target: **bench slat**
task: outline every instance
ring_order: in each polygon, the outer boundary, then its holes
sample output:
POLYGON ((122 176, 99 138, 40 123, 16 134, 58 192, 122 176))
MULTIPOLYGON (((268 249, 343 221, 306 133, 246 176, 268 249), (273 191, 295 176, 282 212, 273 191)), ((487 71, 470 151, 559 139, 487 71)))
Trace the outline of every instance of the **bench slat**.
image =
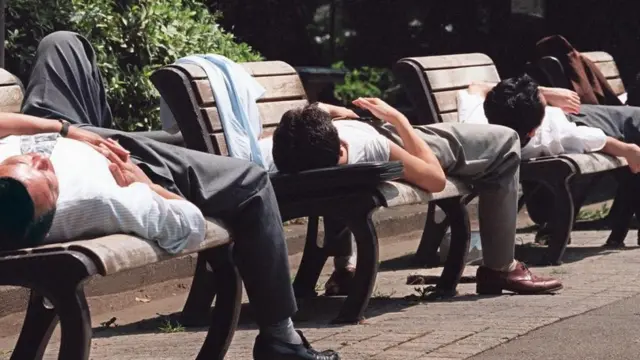
POLYGON ((391 207, 415 204, 425 204, 432 201, 454 197, 471 193, 470 189, 460 181, 452 178, 447 178, 447 182, 444 190, 437 193, 429 193, 419 188, 406 183, 398 181, 390 181, 382 183, 378 187, 378 191, 385 200, 387 207, 391 207))
POLYGON ((438 109, 438 113, 439 112, 457 111, 457 94, 459 90, 452 90, 450 91, 443 91, 434 93, 434 99, 438 109))
POLYGON ((457 112, 444 113, 440 114, 440 116, 442 120, 442 122, 458 122, 458 112, 456 111, 457 112))
MULTIPOLYGON (((282 116, 286 111, 307 105, 307 100, 293 100, 289 101, 265 102, 257 104, 263 126, 266 127, 278 124, 282 116)), ((209 107, 202 109, 203 117, 212 125, 212 129, 214 133, 222 131, 222 128, 217 110, 215 107, 209 107)))
POLYGON ((459 54, 435 56, 417 57, 407 58, 416 62, 425 70, 431 70, 453 68, 475 66, 493 65, 493 61, 487 55, 479 53, 472 53, 468 54, 459 54))
MULTIPOLYGON (((262 62, 253 62, 241 63, 242 66, 252 75, 256 77, 279 75, 287 75, 296 74, 295 69, 287 63, 280 61, 266 61, 262 62)), ((206 73, 200 66, 193 64, 179 64, 179 66, 185 69, 193 79, 206 79, 206 73)))
POLYGON ((618 78, 616 79, 609 79, 608 82, 611 87, 616 95, 618 95, 622 94, 626 92, 622 79, 618 78))
POLYGON ((21 86, 17 85, 2 85, 0 88, 0 112, 10 112, 15 113, 20 112, 23 99, 23 94, 21 86))
MULTIPOLYGON (((306 93, 298 75, 281 75, 255 78, 265 88, 266 92, 258 101, 259 102, 286 100, 306 99, 306 93)), ((215 105, 215 99, 210 84, 208 80, 195 80, 194 87, 199 103, 201 107, 210 107, 215 105)))
POLYGON ((467 87, 472 83, 477 82, 489 82, 496 83, 500 81, 500 79, 496 68, 492 65, 486 66, 478 66, 450 69, 426 71, 426 75, 431 86, 432 91, 450 90, 461 89, 467 87))
POLYGON ((614 78, 619 78, 620 76, 618 69, 615 63, 616 62, 610 61, 612 62, 604 62, 596 63, 596 65, 605 77, 605 78, 609 79, 614 78))
POLYGON ((627 166, 628 164, 625 158, 611 156, 601 153, 590 153, 586 154, 566 154, 561 156, 570 159, 575 162, 579 169, 581 174, 588 174, 611 170, 621 167, 627 166))
POLYGON ((590 60, 595 63, 602 62, 614 61, 613 57, 608 53, 607 52, 599 51, 594 51, 592 52, 582 52, 582 54, 590 60))

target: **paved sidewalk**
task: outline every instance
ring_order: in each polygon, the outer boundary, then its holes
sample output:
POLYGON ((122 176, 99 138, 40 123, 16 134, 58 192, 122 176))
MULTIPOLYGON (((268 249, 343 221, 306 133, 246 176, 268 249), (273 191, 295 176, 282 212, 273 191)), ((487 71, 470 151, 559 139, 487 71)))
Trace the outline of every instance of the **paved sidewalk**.
MULTIPOLYGON (((536 269, 535 273, 552 275, 564 281, 565 289, 556 296, 514 296, 480 297, 474 294, 475 284, 463 284, 459 286, 460 296, 450 301, 434 303, 421 303, 413 299, 417 294, 416 287, 405 285, 407 276, 415 274, 438 275, 441 269, 393 270, 405 265, 408 257, 397 256, 413 252, 417 243, 417 238, 382 248, 382 256, 396 258, 383 262, 375 293, 366 315, 368 319, 365 325, 345 326, 330 326, 326 324, 337 312, 340 303, 331 299, 321 298, 305 302, 296 322, 316 347, 339 349, 343 359, 432 359, 465 359, 520 337, 536 329, 640 294, 640 248, 634 247, 625 250, 607 251, 600 248, 608 232, 576 232, 572 233, 573 243, 568 250, 564 266, 536 269)), ((205 329, 181 331, 175 327, 161 331, 157 314, 169 314, 178 312, 184 301, 184 293, 170 298, 146 303, 127 310, 94 318, 94 327, 99 328, 101 323, 116 316, 118 327, 94 332, 91 359, 187 359, 195 357, 205 336, 205 329)), ((227 359, 251 359, 251 349, 257 332, 245 312, 240 330, 236 334, 227 359)), ((8 358, 16 338, 0 338, 0 358, 8 358)), ((518 248, 519 255, 526 258, 540 253, 542 249, 524 245, 518 248)), ((57 346, 56 334, 45 358, 55 359, 57 346)), ((519 235, 519 243, 531 243, 533 235, 529 234, 519 235)), ((465 275, 474 275, 476 267, 468 267, 465 275)), ((635 245, 635 230, 626 242, 635 245)), ((495 357, 480 357, 489 360, 495 357)))

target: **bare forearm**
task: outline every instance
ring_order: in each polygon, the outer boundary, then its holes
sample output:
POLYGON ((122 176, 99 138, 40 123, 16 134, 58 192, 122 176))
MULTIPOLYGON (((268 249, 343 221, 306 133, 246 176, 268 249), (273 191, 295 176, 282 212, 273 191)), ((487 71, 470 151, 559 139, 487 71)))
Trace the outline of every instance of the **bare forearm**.
POLYGON ((185 199, 178 195, 169 191, 162 187, 156 184, 152 184, 150 187, 155 193, 164 198, 170 200, 185 200, 185 199))
POLYGON ((623 142, 611 137, 607 137, 605 145, 601 151, 606 154, 614 156, 625 157, 630 156, 628 155, 637 150, 638 146, 634 144, 626 143, 623 142))
POLYGON ((410 154, 418 158, 431 165, 436 164, 440 166, 439 162, 432 151, 425 142, 416 135, 408 120, 404 116, 394 121, 394 125, 403 142, 405 150, 410 154))
POLYGON ((11 135, 31 135, 43 133, 56 133, 60 131, 62 126, 60 122, 50 119, 46 119, 22 114, 8 113, 0 113, 0 137, 5 137, 11 135))

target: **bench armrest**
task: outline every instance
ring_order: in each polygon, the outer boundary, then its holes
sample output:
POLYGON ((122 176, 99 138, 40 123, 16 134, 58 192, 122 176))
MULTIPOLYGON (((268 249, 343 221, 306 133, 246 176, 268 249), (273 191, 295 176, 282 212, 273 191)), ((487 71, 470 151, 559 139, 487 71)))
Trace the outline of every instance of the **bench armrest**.
POLYGON ((374 189, 382 182, 401 178, 403 174, 403 167, 402 162, 382 162, 345 165, 305 171, 293 174, 270 173, 270 178, 278 197, 284 196, 289 197, 298 195, 302 196, 320 193, 332 194, 334 191, 342 189, 374 189))

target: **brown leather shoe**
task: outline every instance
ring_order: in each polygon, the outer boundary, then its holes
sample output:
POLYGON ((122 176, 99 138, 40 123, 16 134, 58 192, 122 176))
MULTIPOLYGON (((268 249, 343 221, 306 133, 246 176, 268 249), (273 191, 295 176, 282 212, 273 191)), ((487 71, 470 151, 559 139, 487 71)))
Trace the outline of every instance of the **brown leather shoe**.
POLYGON ((349 291, 355 275, 355 268, 347 267, 348 268, 336 269, 325 284, 325 296, 347 296, 349 291))
POLYGON ((518 262, 515 270, 508 272, 501 272, 493 270, 483 266, 478 268, 476 278, 476 290, 478 294, 495 295, 502 294, 503 289, 504 290, 520 294, 543 294, 556 292, 563 287, 560 281, 550 278, 544 278, 533 275, 524 264, 518 262))

